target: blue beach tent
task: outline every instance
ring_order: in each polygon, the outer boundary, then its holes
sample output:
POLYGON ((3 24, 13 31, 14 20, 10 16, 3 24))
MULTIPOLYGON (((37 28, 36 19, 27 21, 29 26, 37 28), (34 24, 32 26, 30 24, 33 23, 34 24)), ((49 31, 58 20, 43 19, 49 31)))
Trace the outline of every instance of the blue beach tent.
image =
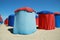
POLYGON ((12 26, 13 28, 14 24, 14 16, 16 15, 13 14, 11 15, 9 15, 8 20, 8 26, 12 26))
POLYGON ((33 9, 28 7, 22 7, 24 8, 17 9, 15 12, 15 18, 13 31, 14 34, 30 34, 36 31, 36 24, 35 17, 35 13, 33 9))

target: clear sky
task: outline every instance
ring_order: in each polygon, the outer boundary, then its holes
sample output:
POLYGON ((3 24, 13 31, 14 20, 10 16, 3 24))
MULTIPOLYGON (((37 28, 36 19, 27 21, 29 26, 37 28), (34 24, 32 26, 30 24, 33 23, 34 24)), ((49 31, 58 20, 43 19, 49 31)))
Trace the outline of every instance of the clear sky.
POLYGON ((18 8, 27 6, 33 8, 36 12, 46 10, 54 12, 58 11, 56 12, 60 12, 60 0, 0 0, 0 14, 2 15, 3 19, 4 19, 10 15, 10 14, 14 14, 14 11, 18 8))

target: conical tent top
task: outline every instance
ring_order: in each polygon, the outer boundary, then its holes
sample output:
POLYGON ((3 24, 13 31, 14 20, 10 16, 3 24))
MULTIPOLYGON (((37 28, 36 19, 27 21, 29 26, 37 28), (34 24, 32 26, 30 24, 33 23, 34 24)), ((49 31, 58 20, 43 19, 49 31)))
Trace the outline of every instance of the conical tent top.
POLYGON ((7 20, 8 20, 8 18, 4 19, 7 20))
POLYGON ((57 14, 60 14, 60 12, 54 12, 55 16, 57 14))
POLYGON ((53 12, 47 11, 40 11, 42 12, 37 12, 37 14, 53 14, 53 12))
POLYGON ((15 14, 11 14, 10 16, 9 14, 9 18, 11 16, 15 16, 15 14))
POLYGON ((27 7, 24 7, 20 8, 16 10, 14 11, 16 12, 23 11, 32 12, 36 12, 31 8, 27 7))

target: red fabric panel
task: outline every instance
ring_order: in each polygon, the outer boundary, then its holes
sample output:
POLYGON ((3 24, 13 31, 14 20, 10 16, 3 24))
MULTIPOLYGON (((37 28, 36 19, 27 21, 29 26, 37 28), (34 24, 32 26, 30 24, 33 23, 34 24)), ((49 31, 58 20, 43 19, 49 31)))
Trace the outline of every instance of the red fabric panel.
POLYGON ((7 18, 4 22, 5 25, 8 25, 8 20, 7 18))
POLYGON ((37 17, 36 20, 36 24, 38 27, 39 21, 39 17, 37 17))
POLYGON ((34 10, 32 8, 26 7, 22 7, 24 8, 20 8, 15 11, 16 12, 18 12, 22 10, 29 12, 33 12, 34 10))
POLYGON ((0 16, 0 21, 3 21, 1 15, 0 16))
POLYGON ((60 14, 60 12, 54 12, 54 14, 60 14))
POLYGON ((55 29, 55 19, 53 18, 55 18, 53 14, 39 14, 39 23, 38 27, 39 29, 43 29, 50 30, 55 29))

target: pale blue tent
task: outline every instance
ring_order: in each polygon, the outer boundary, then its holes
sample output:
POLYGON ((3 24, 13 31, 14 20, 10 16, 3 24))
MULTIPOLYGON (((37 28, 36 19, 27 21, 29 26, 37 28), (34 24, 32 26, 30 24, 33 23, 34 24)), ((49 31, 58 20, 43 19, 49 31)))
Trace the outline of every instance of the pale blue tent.
POLYGON ((30 34, 36 31, 36 25, 35 16, 35 12, 30 8, 25 8, 27 7, 23 8, 22 8, 15 11, 15 18, 13 31, 14 34, 30 34))

